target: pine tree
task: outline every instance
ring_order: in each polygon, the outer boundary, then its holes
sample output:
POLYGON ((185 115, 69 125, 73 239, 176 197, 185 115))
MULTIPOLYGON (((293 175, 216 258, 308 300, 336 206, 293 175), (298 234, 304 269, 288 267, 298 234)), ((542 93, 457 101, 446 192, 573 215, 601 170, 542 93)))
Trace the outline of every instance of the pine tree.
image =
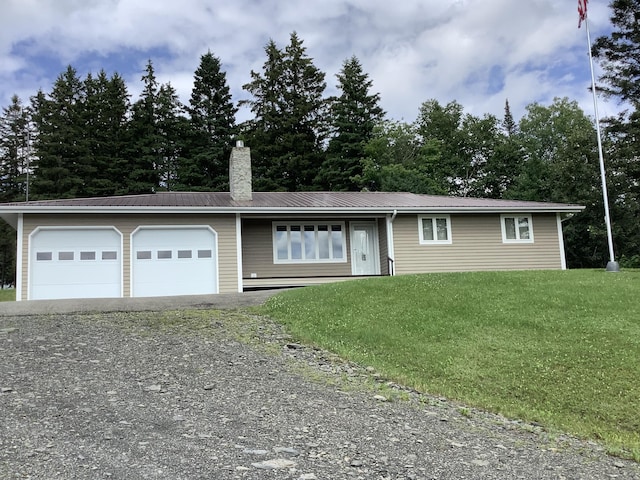
POLYGON ((159 180, 160 189, 170 191, 175 190, 178 177, 179 160, 182 154, 182 138, 187 130, 187 120, 181 115, 183 107, 178 98, 176 90, 168 83, 160 86, 156 100, 156 136, 158 143, 154 148, 157 158, 155 166, 159 180))
POLYGON ((631 103, 637 110, 640 104, 640 0, 614 0, 609 4, 612 11, 611 22, 615 28, 610 35, 599 37, 595 42, 592 49, 593 57, 598 60, 604 71, 599 80, 605 84, 599 88, 606 93, 617 97, 626 102, 631 103))
POLYGON ((640 0, 614 0, 609 3, 612 10, 611 22, 614 28, 609 36, 604 36, 597 39, 593 46, 592 53, 605 71, 599 80, 604 83, 597 88, 606 94, 615 97, 632 107, 617 117, 606 121, 606 133, 611 142, 611 150, 607 153, 606 166, 611 168, 615 174, 607 176, 610 199, 615 199, 610 204, 615 249, 624 267, 640 267, 640 228, 637 220, 640 209, 640 123, 640 0))
POLYGON ((15 94, 11 100, 11 105, 3 109, 3 113, 0 119, 0 203, 26 200, 26 173, 30 166, 30 152, 31 144, 30 117, 28 109, 24 107, 20 98, 15 94))
POLYGON ((362 161, 365 156, 365 145, 372 138, 374 127, 384 118, 384 111, 379 105, 380 98, 379 94, 369 94, 372 82, 364 72, 358 58, 354 56, 344 61, 341 71, 336 75, 339 81, 338 86, 342 94, 338 97, 331 99, 331 119, 333 135, 329 142, 326 154, 326 158, 316 179, 316 183, 321 189, 336 190, 347 190, 352 191, 358 188, 356 178, 362 174, 362 161))
POLYGON ((34 148, 37 159, 32 183, 33 197, 42 199, 51 198, 72 198, 83 194, 84 180, 82 176, 88 154, 85 143, 81 141, 83 128, 82 120, 83 87, 75 69, 69 65, 65 72, 59 76, 55 82, 51 93, 47 95, 40 90, 32 99, 33 117, 37 132, 34 148))
POLYGON ((83 137, 88 155, 85 172, 86 184, 85 193, 89 196, 101 196, 112 195, 122 192, 125 188, 124 178, 127 170, 126 147, 126 136, 129 107, 129 99, 126 86, 122 78, 116 73, 109 79, 104 71, 100 71, 95 79, 90 73, 84 81, 85 96, 82 113, 84 120, 83 137))
POLYGON ((159 178, 155 168, 160 159, 158 146, 161 141, 156 127, 157 109, 157 100, 159 89, 152 63, 149 59, 142 79, 144 86, 140 99, 134 103, 127 137, 129 145, 127 154, 129 161, 127 172, 127 179, 125 189, 122 193, 132 194, 141 193, 150 193, 156 190, 159 184, 159 178))
POLYGON ((187 109, 190 116, 188 133, 185 138, 185 151, 178 170, 178 182, 176 189, 218 191, 228 189, 228 160, 236 131, 235 116, 237 109, 233 103, 225 72, 221 71, 220 59, 209 52, 201 57, 199 66, 195 73, 194 84, 190 99, 190 105, 187 109))
POLYGON ((295 191, 311 189, 316 175, 323 159, 322 145, 326 134, 326 103, 322 95, 326 87, 325 74, 315 67, 311 58, 307 56, 302 40, 293 32, 290 37, 290 44, 281 51, 272 40, 264 47, 267 57, 262 74, 251 71, 252 81, 242 87, 254 96, 252 100, 245 100, 240 103, 249 105, 256 118, 244 125, 244 130, 249 146, 253 147, 254 183, 257 190, 282 190, 295 191))
MULTIPOLYGON (((31 138, 29 113, 18 96, 14 95, 11 100, 11 105, 3 109, 0 119, 0 202, 25 201, 27 188, 26 184, 27 178, 26 172, 30 167, 29 163, 31 138)), ((16 231, 11 226, 4 222, 0 222, 0 288, 9 285, 15 284, 15 269, 16 231)))
POLYGON ((518 126, 513 117, 510 107, 508 99, 505 102, 504 115, 502 123, 502 127, 506 135, 510 137, 516 135, 518 130, 518 126))

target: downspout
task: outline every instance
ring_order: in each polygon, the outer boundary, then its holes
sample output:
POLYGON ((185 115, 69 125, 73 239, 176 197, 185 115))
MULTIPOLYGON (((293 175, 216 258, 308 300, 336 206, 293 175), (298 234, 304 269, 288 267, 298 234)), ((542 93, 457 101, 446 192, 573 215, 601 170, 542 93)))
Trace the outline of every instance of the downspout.
POLYGON ((17 233, 16 244, 16 281, 15 285, 16 293, 16 301, 28 300, 28 297, 23 298, 23 279, 24 275, 23 266, 23 242, 24 222, 23 213, 19 213, 18 216, 16 229, 17 233))
POLYGON ((393 223, 397 215, 397 209, 394 209, 391 215, 387 217, 386 228, 387 233, 388 267, 389 275, 394 277, 395 273, 394 258, 395 257, 393 237, 393 223))
POLYGON ((566 256, 562 223, 567 220, 573 217, 573 214, 569 214, 563 218, 560 213, 556 213, 557 232, 558 238, 560 258, 560 262, 561 270, 567 270, 566 260, 566 256))
POLYGON ((237 276, 237 291, 240 293, 244 291, 243 284, 243 275, 242 252, 242 223, 241 214, 236 213, 236 217, 235 221, 236 225, 236 254, 237 276))

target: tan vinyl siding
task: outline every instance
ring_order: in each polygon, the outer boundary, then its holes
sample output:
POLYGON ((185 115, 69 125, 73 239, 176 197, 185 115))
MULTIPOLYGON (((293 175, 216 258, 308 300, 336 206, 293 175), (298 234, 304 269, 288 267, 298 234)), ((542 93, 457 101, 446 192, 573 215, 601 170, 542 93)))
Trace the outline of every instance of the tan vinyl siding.
POLYGON ((387 240, 387 236, 386 219, 382 218, 377 220, 379 242, 380 260, 380 269, 381 275, 389 275, 389 254, 387 240))
POLYGON ((417 215, 398 215, 393 224, 396 274, 431 272, 493 270, 550 269, 558 269, 562 268, 557 227, 556 214, 540 214, 532 216, 534 243, 503 244, 499 214, 451 214, 452 243, 443 245, 423 245, 419 243, 418 219, 417 215))
POLYGON ((23 300, 27 298, 28 286, 28 263, 29 235, 37 226, 87 227, 92 226, 113 226, 122 234, 123 246, 122 256, 123 264, 123 293, 125 297, 130 297, 130 274, 131 270, 130 255, 130 243, 131 233, 140 226, 185 225, 207 225, 217 232, 218 246, 218 259, 219 293, 229 293, 238 291, 235 215, 219 216, 195 215, 50 215, 28 215, 24 214, 23 241, 23 279, 22 284, 23 300))
MULTIPOLYGON (((348 226, 345 233, 347 261, 326 263, 319 262, 306 264, 302 263, 296 264, 274 263, 272 224, 272 220, 242 220, 243 267, 243 278, 250 278, 252 273, 256 274, 257 278, 306 277, 337 276, 351 276, 351 269, 349 249, 349 237, 348 226)), ((329 223, 339 221, 334 219, 330 220, 323 219, 305 220, 288 219, 281 221, 290 222, 329 223)))

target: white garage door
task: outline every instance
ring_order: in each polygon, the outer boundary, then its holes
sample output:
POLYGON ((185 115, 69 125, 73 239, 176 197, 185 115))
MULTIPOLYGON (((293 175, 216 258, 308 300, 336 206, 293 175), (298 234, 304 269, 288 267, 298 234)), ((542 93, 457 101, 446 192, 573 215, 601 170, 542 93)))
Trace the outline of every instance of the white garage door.
POLYGON ((132 297, 191 295, 217 293, 217 262, 216 233, 208 227, 142 227, 132 234, 132 297))
POLYGON ((122 297, 121 235, 115 228, 84 228, 52 229, 44 228, 35 230, 31 235, 30 244, 30 299, 95 298, 122 297))

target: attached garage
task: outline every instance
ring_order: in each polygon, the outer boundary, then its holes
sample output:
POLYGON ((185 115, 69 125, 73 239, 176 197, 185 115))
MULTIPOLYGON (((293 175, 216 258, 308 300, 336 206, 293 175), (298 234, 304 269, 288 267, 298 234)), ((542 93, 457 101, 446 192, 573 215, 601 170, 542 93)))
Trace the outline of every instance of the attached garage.
POLYGON ((138 228, 132 233, 131 244, 132 248, 131 263, 131 296, 136 297, 210 294, 218 293, 218 270, 217 233, 208 226, 144 226, 138 228))
POLYGON ((30 265, 29 280, 29 299, 101 298, 122 297, 122 234, 114 227, 76 227, 62 228, 40 227, 31 232, 29 246, 30 265))

